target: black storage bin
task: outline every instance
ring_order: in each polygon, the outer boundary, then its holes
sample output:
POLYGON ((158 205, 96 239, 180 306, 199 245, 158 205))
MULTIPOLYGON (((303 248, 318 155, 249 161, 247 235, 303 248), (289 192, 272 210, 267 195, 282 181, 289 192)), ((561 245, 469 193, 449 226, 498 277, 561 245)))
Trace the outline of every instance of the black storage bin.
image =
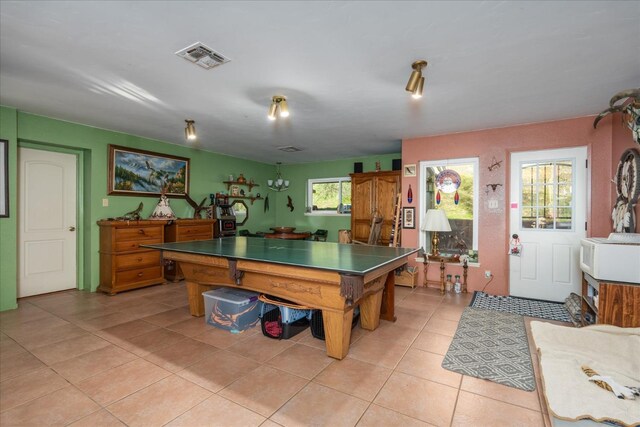
POLYGON ((283 299, 262 294, 259 298, 263 303, 260 315, 260 319, 263 335, 275 339, 288 339, 296 335, 309 327, 309 319, 311 310, 307 308, 283 299), (276 322, 280 333, 278 335, 273 331, 268 331, 266 325, 271 322, 276 322))
MULTIPOLYGON (((313 337, 321 340, 325 340, 324 325, 322 314, 322 310, 313 310, 311 318, 311 332, 313 337)), ((360 311, 358 306, 354 310, 352 325, 352 329, 357 325, 360 315, 360 311)))
POLYGON ((306 317, 297 320, 291 323, 282 323, 282 316, 279 308, 274 306, 274 308, 264 314, 261 318, 261 326, 263 334, 267 337, 275 339, 288 339, 296 335, 309 327, 309 321, 306 317), (281 328, 281 334, 276 337, 267 331, 266 324, 268 322, 274 322, 278 322, 278 326, 281 328))

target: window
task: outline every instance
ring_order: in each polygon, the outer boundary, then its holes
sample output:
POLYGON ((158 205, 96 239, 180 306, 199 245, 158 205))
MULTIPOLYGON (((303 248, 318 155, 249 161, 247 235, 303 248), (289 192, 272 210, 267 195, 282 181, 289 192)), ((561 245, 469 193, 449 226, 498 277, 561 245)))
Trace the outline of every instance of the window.
POLYGON ((351 210, 351 181, 347 176, 342 178, 332 178, 312 179, 308 180, 307 209, 307 214, 314 215, 326 215, 349 214, 351 210))
POLYGON ((521 228, 526 229, 534 228, 539 229, 570 230, 574 227, 572 222, 573 214, 572 188, 573 180, 573 163, 569 160, 563 161, 552 161, 521 164, 522 191, 521 196, 521 228))
MULTIPOLYGON (((420 162, 420 190, 422 195, 420 199, 421 219, 426 215, 427 210, 437 208, 445 211, 452 230, 450 233, 439 233, 439 251, 448 254, 470 254, 477 254, 478 246, 478 158, 473 158, 420 162), (460 184, 457 190, 459 202, 455 203, 455 192, 447 193, 440 191, 440 204, 437 203, 438 191, 436 184, 436 177, 444 170, 454 170, 460 177, 460 184)), ((420 235, 420 244, 426 252, 430 252, 431 246, 431 232, 423 231, 420 235)), ((475 256, 471 256, 471 262, 476 261, 475 256)))

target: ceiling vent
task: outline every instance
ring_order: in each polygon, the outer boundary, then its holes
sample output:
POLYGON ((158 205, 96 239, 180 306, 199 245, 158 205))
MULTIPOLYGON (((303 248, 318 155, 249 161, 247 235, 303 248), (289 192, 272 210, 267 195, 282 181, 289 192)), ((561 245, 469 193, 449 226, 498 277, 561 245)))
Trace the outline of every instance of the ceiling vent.
POLYGON ((291 146, 285 146, 281 147, 276 148, 281 151, 288 152, 297 152, 302 151, 302 149, 297 147, 291 146))
POLYGON ((200 42, 194 44, 178 51, 175 54, 206 69, 210 69, 230 61, 229 59, 200 42))

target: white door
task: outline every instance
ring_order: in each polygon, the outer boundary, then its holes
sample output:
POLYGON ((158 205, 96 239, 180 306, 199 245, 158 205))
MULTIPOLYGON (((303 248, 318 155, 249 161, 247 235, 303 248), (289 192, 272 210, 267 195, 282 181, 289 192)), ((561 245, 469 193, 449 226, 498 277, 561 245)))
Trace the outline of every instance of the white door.
POLYGON ((563 301, 572 291, 580 294, 581 282, 581 272, 579 266, 579 256, 580 240, 586 236, 587 164, 586 166, 587 151, 586 147, 511 153, 510 204, 510 235, 517 234, 521 245, 518 255, 510 254, 510 295, 553 301, 563 301))
POLYGON ((18 241, 19 251, 18 297, 22 297, 75 288, 76 284, 76 166, 76 156, 67 154, 23 148, 19 148, 18 206, 19 210, 18 241))

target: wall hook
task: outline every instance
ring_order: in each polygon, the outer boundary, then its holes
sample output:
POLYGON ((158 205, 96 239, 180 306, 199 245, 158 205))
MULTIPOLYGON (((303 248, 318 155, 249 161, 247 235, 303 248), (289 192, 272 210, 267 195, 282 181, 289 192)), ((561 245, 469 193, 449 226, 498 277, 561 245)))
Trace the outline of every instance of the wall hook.
POLYGON ((490 187, 491 187, 491 190, 492 188, 493 192, 495 192, 498 186, 502 186, 502 184, 498 183, 494 183, 496 184, 488 184, 485 186, 490 187))

